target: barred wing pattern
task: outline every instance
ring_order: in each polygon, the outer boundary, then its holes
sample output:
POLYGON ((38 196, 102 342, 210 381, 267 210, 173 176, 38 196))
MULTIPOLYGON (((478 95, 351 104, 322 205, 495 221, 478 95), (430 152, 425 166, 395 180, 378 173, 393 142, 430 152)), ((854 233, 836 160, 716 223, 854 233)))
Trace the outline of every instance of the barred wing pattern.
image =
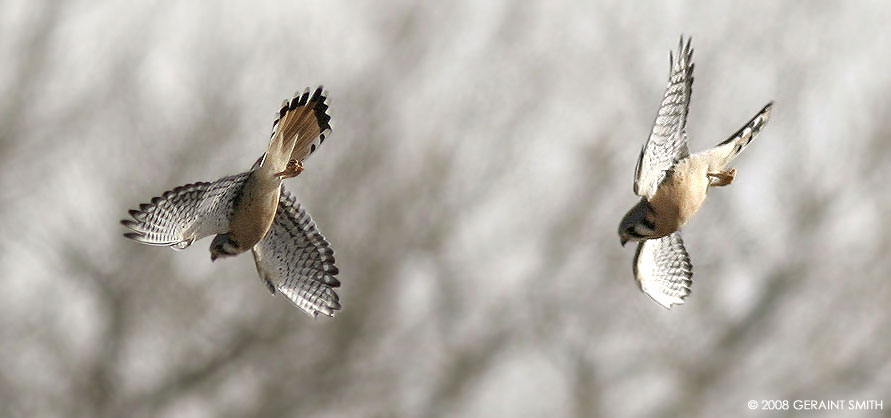
POLYGON ((666 171, 671 169, 677 161, 689 155, 685 126, 692 92, 693 70, 691 39, 685 45, 681 36, 677 62, 670 53, 670 78, 649 138, 642 148, 635 170, 634 191, 637 195, 651 197, 664 177, 666 171))
POLYGON ((228 230, 229 218, 234 209, 234 203, 250 173, 242 173, 233 176, 225 177, 214 182, 199 182, 178 187, 152 199, 150 203, 141 204, 139 210, 130 210, 129 214, 133 219, 121 220, 122 224, 133 231, 123 235, 144 244, 159 246, 169 246, 177 250, 185 249, 193 242, 210 235, 224 233, 228 230))
POLYGON ((325 238, 318 230, 314 222, 292 194, 283 189, 279 201, 278 211, 269 232, 252 250, 259 275, 273 294, 277 290, 285 296, 295 305, 314 318, 319 313, 334 317, 335 311, 341 309, 338 296, 334 289, 340 286, 340 282, 335 278, 339 271, 334 264, 334 252, 325 238))
POLYGON ((679 233, 676 232, 667 236, 640 242, 634 260, 634 273, 641 290, 662 306, 668 309, 674 304, 684 304, 684 298, 691 293, 690 286, 692 282, 692 266, 689 256, 679 233))

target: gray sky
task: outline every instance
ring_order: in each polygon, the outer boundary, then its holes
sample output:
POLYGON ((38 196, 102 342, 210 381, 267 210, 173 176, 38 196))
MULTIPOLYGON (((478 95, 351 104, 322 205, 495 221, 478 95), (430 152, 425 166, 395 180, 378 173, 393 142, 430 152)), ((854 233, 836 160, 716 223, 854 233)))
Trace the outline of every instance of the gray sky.
MULTIPOLYGON (((228 2, 209 9, 207 2, 0 2, 0 111, 0 229, 12 238, 0 242, 0 416, 60 416, 301 416, 752 416, 745 402, 766 399, 882 399, 891 403, 889 247, 888 141, 890 8, 881 2, 581 2, 569 1, 416 3, 404 1, 228 2), (288 182, 336 250, 344 309, 335 319, 309 318, 261 286, 249 255, 210 264, 205 240, 182 252, 138 246, 120 237, 125 211, 178 185, 245 171, 263 151, 277 104, 295 90, 323 83, 331 94, 334 132, 296 180, 288 182), (631 271, 632 249, 619 247, 615 225, 635 200, 631 188, 634 163, 653 121, 667 79, 669 54, 681 34, 693 36, 696 70, 688 128, 694 152, 724 140, 770 100, 777 102, 769 125, 735 163, 739 175, 732 186, 718 189, 683 233, 695 267, 693 292, 686 305, 664 311, 638 290, 631 271)), ((808 411, 808 416, 836 416, 838 411, 808 411)))

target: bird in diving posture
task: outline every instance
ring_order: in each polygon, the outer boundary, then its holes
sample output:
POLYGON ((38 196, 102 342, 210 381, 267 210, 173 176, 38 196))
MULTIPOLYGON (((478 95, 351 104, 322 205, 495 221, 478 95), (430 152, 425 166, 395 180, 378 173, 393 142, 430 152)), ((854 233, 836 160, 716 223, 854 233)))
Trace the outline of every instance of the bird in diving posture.
POLYGON ((140 243, 182 250, 204 237, 215 235, 210 246, 211 260, 236 255, 251 250, 260 278, 271 293, 280 292, 299 308, 313 317, 320 313, 331 316, 342 307, 334 289, 341 284, 335 277, 338 273, 331 247, 297 199, 283 188, 282 180, 298 176, 304 170, 303 161, 316 150, 331 132, 327 93, 321 86, 312 91, 308 88, 282 104, 273 123, 272 137, 267 150, 248 171, 211 182, 199 182, 177 187, 129 212, 131 218, 120 222, 131 230, 124 236, 140 243))
POLYGON ((684 298, 690 293, 692 266, 679 231, 701 207, 711 186, 725 186, 731 184, 738 172, 728 165, 759 133, 769 119, 773 103, 769 103, 738 131, 713 148, 690 155, 687 144, 686 119, 690 102, 694 65, 692 59, 693 50, 689 38, 685 44, 681 36, 677 59, 670 53, 670 78, 650 136, 643 146, 635 169, 634 192, 642 199, 628 211, 619 224, 618 233, 623 246, 629 241, 639 241, 633 264, 633 271, 641 290, 663 307, 670 308, 674 304, 684 304, 684 298))

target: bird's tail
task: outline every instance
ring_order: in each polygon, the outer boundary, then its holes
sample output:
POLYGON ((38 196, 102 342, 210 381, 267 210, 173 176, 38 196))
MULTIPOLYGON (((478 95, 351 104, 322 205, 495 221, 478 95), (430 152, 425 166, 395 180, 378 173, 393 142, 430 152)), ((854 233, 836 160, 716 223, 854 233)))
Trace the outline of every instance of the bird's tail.
POLYGON ((760 132, 769 120, 773 104, 771 101, 763 108, 747 123, 730 137, 713 148, 707 151, 710 170, 724 170, 732 161, 760 132))
POLYGON ((330 133, 331 129, 327 93, 321 85, 312 91, 307 87, 302 94, 296 92, 293 98, 284 101, 273 123, 272 137, 266 153, 259 164, 276 172, 284 170, 290 160, 303 161, 316 150, 330 133))

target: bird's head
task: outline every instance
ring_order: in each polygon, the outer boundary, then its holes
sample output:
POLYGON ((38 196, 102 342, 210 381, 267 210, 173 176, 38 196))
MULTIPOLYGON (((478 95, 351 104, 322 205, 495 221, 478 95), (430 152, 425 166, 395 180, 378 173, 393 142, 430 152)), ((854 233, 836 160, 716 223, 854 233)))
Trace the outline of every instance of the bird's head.
POLYGON ((628 211, 619 224, 618 233, 622 247, 629 241, 639 241, 647 239, 653 235, 655 228, 655 214, 646 199, 640 199, 642 200, 628 211))
POLYGON ((215 236, 210 246, 211 260, 214 261, 220 257, 227 257, 236 255, 243 252, 238 243, 230 238, 229 234, 220 234, 215 236))

